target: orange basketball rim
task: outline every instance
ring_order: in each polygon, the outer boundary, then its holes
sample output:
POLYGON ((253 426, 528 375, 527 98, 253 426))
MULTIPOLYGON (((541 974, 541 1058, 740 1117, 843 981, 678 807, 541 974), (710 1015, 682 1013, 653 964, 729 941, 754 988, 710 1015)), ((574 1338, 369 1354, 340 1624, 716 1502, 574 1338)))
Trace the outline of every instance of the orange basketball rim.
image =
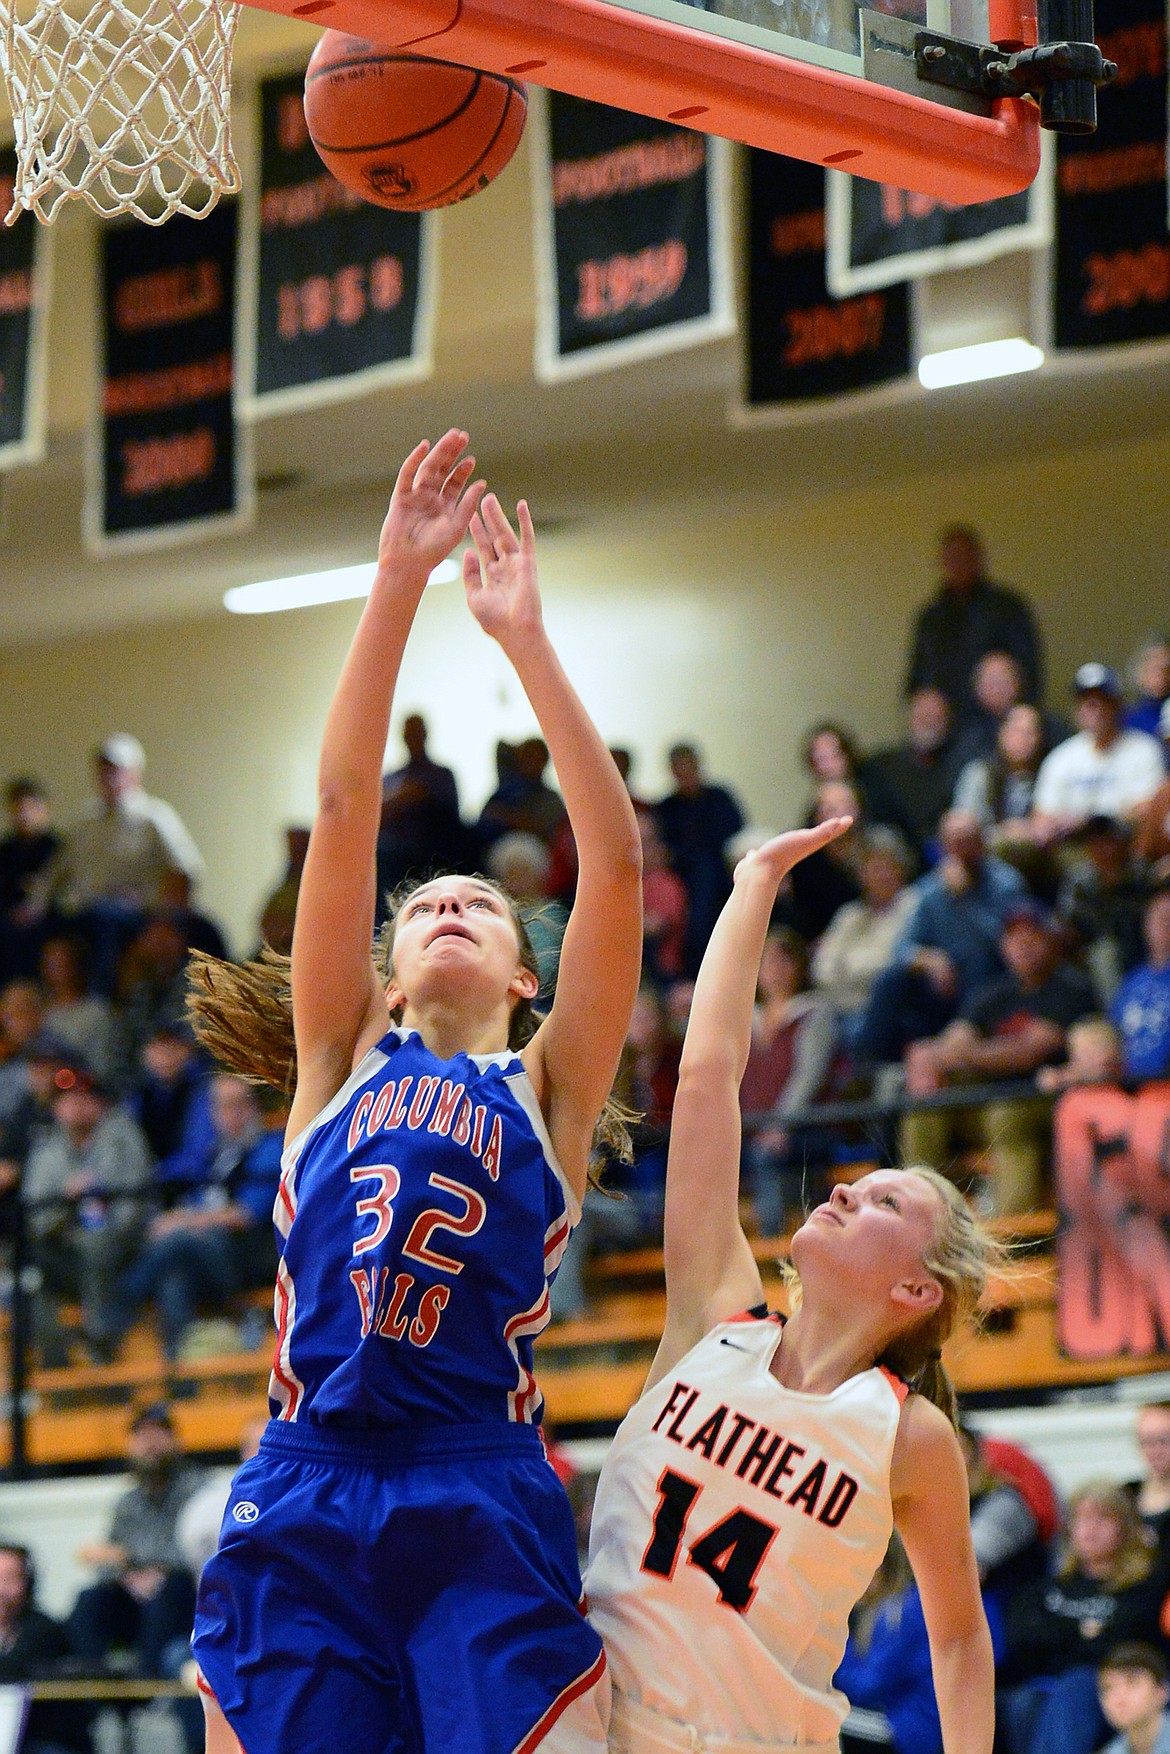
MULTIPOLYGON (((773 31, 735 24, 723 3, 709 13, 662 0, 253 0, 265 7, 392 46, 539 84, 954 202, 969 203, 1021 191, 1033 180, 1040 162, 1039 113, 1028 99, 1003 98, 978 106, 952 107, 944 101, 865 76, 860 56, 813 50, 773 31)), ((989 0, 988 40, 1008 50, 1032 46, 1037 40, 1035 0, 989 0)), ((905 22, 891 17, 890 32, 905 22)))

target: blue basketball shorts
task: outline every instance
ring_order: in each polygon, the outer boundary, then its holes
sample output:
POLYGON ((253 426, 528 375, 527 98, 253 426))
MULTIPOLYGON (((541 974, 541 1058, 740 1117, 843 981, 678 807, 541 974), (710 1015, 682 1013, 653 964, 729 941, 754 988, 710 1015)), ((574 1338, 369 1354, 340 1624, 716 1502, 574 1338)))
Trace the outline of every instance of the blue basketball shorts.
POLYGON ((572 1514, 534 1427, 502 1424, 398 1431, 365 1431, 274 1422, 233 1483, 217 1552, 202 1573, 193 1643, 200 1670, 247 1754, 334 1754, 353 1746, 368 1754, 604 1754, 610 1688, 600 1641, 584 1616, 572 1514))

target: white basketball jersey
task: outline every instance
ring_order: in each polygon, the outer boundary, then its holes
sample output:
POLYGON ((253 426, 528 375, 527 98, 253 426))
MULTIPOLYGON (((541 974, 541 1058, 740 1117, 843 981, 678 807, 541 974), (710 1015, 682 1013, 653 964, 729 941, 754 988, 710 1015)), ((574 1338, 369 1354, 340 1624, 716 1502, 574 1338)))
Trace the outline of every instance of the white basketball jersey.
POLYGON ((831 1684, 846 1644, 849 1616, 882 1560, 893 1528, 889 1468, 906 1387, 881 1368, 865 1370, 826 1395, 786 1390, 769 1370, 783 1333, 779 1317, 745 1317, 717 1326, 635 1405, 619 1429, 597 1485, 586 1586, 590 1616, 605 1642, 616 1693, 713 1739, 778 1744, 834 1744, 849 1704, 831 1684))

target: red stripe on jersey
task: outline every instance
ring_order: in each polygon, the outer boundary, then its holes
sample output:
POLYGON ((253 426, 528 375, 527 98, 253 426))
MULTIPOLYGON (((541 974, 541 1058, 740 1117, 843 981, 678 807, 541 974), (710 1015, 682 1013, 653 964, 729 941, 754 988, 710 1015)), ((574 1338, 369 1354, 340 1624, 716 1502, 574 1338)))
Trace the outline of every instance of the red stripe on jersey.
POLYGON ((276 1285, 276 1298, 279 1311, 272 1374, 288 1395, 288 1401, 280 1416, 282 1420, 289 1421, 293 1419, 299 1403, 302 1386, 295 1376, 286 1374, 282 1366, 282 1356, 288 1335, 289 1307, 289 1293, 282 1277, 278 1277, 276 1285))
POLYGON ((778 1312, 768 1312, 761 1314, 757 1311, 749 1310, 728 1318, 721 1325, 729 1325, 759 1321, 782 1322, 784 1317, 778 1312))
POLYGON ((606 1659, 603 1651, 588 1671, 563 1690, 534 1728, 514 1750, 512 1754, 533 1754, 568 1707, 594 1686, 605 1672, 606 1659))
POLYGON ((909 1385, 886 1366, 882 1365, 878 1367, 881 1373, 886 1379, 893 1390, 900 1405, 904 1403, 909 1392, 909 1385))
POLYGON ((545 1237, 544 1254, 546 1260, 565 1239, 569 1232, 569 1221, 566 1215, 551 1233, 545 1237))

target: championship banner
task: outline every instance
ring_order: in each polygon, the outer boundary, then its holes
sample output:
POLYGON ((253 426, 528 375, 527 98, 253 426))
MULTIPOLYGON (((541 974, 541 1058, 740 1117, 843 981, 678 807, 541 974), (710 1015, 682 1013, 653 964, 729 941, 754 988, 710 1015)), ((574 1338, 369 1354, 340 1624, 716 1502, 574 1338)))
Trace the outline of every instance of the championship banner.
POLYGON ((1060 1347, 1066 1357, 1088 1362, 1147 1357, 1170 1350, 1170 1221, 1166 1209, 1166 1153, 1170 1130, 1170 1083, 1148 1086, 1134 1097, 1109 1086, 1068 1091, 1058 1102, 1054 1122, 1054 1162, 1061 1231, 1058 1247, 1058 1314, 1060 1347))
POLYGON ((1104 56, 1118 62, 1118 79, 1098 91, 1098 129, 1092 136, 1061 136, 1057 154, 1057 206, 1053 322, 1053 344, 1059 349, 1087 349, 1170 336, 1170 236, 1168 232, 1166 177, 1167 131, 1166 15, 1163 0, 1098 0, 1095 31, 1104 56))
MULTIPOLYGON (((26 211, 11 227, 0 226, 0 469, 42 460, 45 446, 45 391, 46 354, 43 317, 48 306, 51 251, 51 232, 26 211)), ((12 206, 16 169, 15 148, 0 149, 0 219, 12 206)))
POLYGON ((1051 156, 1046 147, 1039 175, 1027 192, 961 207, 833 170, 828 171, 827 196, 828 253, 827 274, 829 290, 838 298, 937 273, 977 265, 1018 250, 1048 248, 1053 236, 1051 156))
POLYGON ((240 339, 242 411, 247 418, 334 403, 387 385, 418 381, 431 374, 437 216, 394 212, 367 203, 337 182, 324 167, 309 138, 302 105, 304 76, 302 72, 262 81, 259 88, 260 178, 245 210, 240 339))
POLYGON ((830 295, 826 279, 825 171, 820 167, 753 149, 749 155, 750 179, 748 243, 749 288, 745 406, 741 418, 792 411, 783 405, 804 404, 907 380, 912 368, 910 292, 906 284, 876 289, 841 301, 830 295))
POLYGON ((223 528, 248 521, 252 508, 250 472, 233 408, 234 357, 233 348, 237 202, 223 200, 205 219, 174 217, 164 226, 131 225, 108 229, 103 236, 101 313, 102 391, 99 432, 94 446, 86 512, 86 538, 94 548, 148 547, 180 541, 214 523, 223 528))
POLYGON ((549 90, 538 95, 529 123, 535 121, 534 178, 537 291, 535 367, 538 380, 553 382, 731 335, 735 326, 730 271, 730 149, 724 140, 549 90))

